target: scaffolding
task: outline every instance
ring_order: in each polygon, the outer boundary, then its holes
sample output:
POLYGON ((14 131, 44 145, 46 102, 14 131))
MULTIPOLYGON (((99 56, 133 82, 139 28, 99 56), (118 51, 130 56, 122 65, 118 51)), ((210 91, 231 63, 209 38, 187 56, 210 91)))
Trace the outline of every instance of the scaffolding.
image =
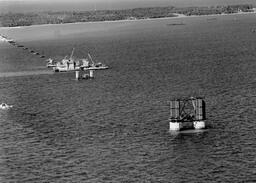
POLYGON ((169 118, 170 122, 178 123, 187 122, 202 121, 206 119, 205 102, 202 97, 198 97, 194 98, 195 97, 189 97, 191 98, 175 99, 170 101, 170 116, 169 118))

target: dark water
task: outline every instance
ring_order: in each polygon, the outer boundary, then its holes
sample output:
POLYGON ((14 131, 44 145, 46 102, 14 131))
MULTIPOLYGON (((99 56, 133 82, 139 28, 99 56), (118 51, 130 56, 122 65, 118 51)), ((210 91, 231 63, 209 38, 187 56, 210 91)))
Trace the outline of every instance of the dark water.
POLYGON ((10 110, 0 112, 0 182, 200 182, 256 182, 255 156, 256 140, 255 130, 256 98, 256 75, 255 48, 256 34, 250 30, 255 24, 255 15, 240 15, 238 16, 218 16, 214 19, 208 17, 116 23, 105 23, 49 26, 10 30, 0 30, 1 33, 7 34, 27 46, 42 52, 46 55, 60 57, 70 53, 73 47, 76 47, 75 56, 82 57, 89 50, 96 59, 109 65, 111 69, 95 73, 95 79, 78 82, 74 80, 74 73, 52 74, 43 68, 45 61, 21 49, 12 47, 5 43, 0 44, 1 65, 0 90, 1 101, 15 106, 10 110), (204 96, 206 100, 209 127, 206 131, 174 134, 169 132, 168 115, 169 110, 167 101, 171 98, 181 96, 198 96, 204 96), (60 33, 60 37, 51 38, 56 31, 60 33), (167 26, 181 21, 184 25, 167 26))

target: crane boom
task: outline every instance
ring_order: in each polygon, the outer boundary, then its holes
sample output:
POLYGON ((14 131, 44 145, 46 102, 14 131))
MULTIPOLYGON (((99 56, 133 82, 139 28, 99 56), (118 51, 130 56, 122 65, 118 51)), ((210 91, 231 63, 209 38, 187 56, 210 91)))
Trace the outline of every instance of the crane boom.
POLYGON ((89 57, 93 64, 94 66, 95 64, 90 54, 88 52, 88 57, 89 57))
POLYGON ((74 52, 75 48, 74 47, 70 56, 70 61, 72 59, 74 52))

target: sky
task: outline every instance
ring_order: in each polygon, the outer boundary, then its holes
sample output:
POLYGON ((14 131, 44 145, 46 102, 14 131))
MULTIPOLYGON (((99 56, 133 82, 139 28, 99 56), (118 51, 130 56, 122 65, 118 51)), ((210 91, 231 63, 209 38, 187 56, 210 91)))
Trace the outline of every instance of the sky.
POLYGON ((13 12, 49 11, 81 11, 107 9, 123 9, 143 7, 169 6, 183 7, 196 6, 211 6, 216 5, 239 4, 243 4, 247 3, 252 4, 256 6, 256 0, 0 0, 0 13, 13 12))

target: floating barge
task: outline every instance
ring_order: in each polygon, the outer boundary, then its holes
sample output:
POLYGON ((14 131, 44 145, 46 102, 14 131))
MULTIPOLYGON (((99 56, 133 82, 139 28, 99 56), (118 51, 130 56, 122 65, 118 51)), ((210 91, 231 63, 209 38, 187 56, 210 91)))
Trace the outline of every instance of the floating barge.
POLYGON ((204 99, 200 97, 191 97, 189 98, 183 98, 175 99, 170 101, 170 112, 169 123, 169 127, 171 131, 178 131, 188 129, 204 129, 206 126, 205 122, 206 118, 205 103, 204 99))
POLYGON ((75 48, 73 48, 70 58, 68 60, 67 56, 63 59, 62 60, 57 62, 50 58, 45 61, 47 61, 47 65, 45 65, 49 68, 53 68, 53 71, 56 72, 67 72, 71 71, 88 70, 101 70, 108 69, 108 66, 105 65, 100 62, 96 63, 92 58, 90 54, 88 52, 88 58, 84 58, 75 60, 73 57, 74 52, 75 48), (89 61, 90 58, 91 64, 89 61))

